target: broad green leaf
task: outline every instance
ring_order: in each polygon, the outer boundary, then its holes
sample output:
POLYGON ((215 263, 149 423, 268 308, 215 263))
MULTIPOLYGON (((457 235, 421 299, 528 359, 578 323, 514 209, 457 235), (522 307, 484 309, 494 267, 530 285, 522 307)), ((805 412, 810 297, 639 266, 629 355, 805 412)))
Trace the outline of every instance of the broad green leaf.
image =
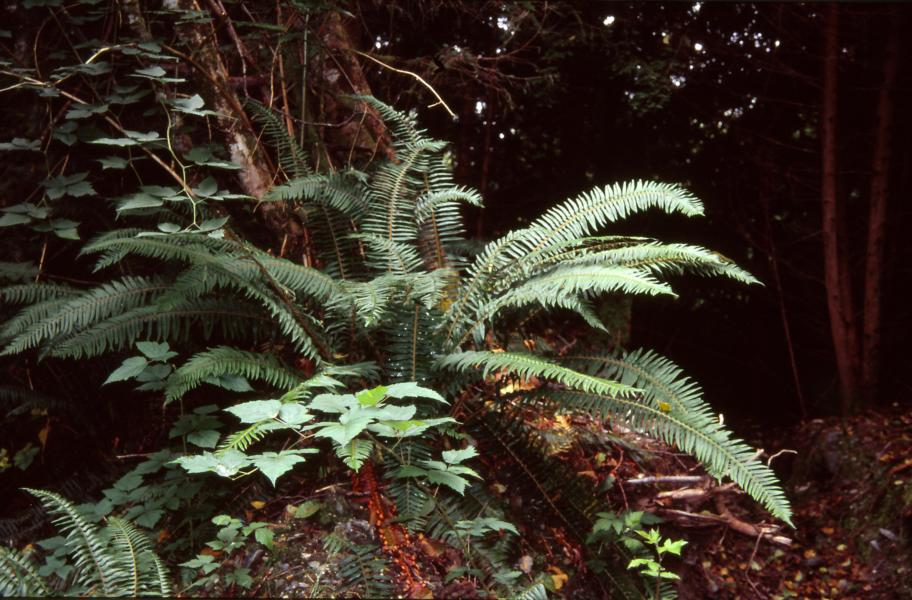
POLYGON ((138 350, 150 360, 164 361, 177 356, 177 353, 170 350, 170 345, 166 342, 140 341, 135 344, 138 350))
POLYGON ((274 452, 266 452, 249 457, 255 467, 259 469, 271 482, 275 486, 276 481, 279 477, 292 469, 294 465, 305 460, 297 451, 284 451, 280 453, 274 452))
POLYGON ((356 395, 356 398, 361 406, 369 407, 378 404, 385 396, 388 388, 384 386, 379 386, 372 389, 359 391, 356 395))
POLYGON ((456 492, 460 495, 464 495, 464 491, 468 483, 464 478, 446 471, 433 470, 428 473, 427 478, 429 482, 441 485, 445 485, 456 492))
POLYGON ((414 382, 406 382, 404 383, 398 383, 387 386, 386 395, 393 398, 426 398, 435 400, 446 404, 447 402, 439 393, 431 389, 420 386, 414 382))
POLYGON ((414 405, 406 406, 386 405, 380 408, 368 411, 369 415, 378 420, 391 421, 409 421, 415 414, 417 409, 414 405))
POLYGON ((114 382, 126 380, 136 376, 144 370, 148 363, 146 357, 132 357, 125 360, 115 371, 110 374, 103 384, 104 385, 114 382))
POLYGON ((302 404, 295 402, 291 402, 282 404, 277 418, 290 425, 300 425, 310 420, 312 416, 302 404))
POLYGON ((298 519, 307 518, 317 513, 323 506, 320 502, 313 500, 308 500, 294 508, 293 518, 298 519))
POLYGON ((329 413, 342 413, 358 404, 355 396, 350 394, 342 395, 324 393, 316 396, 312 399, 309 405, 311 409, 329 413))
POLYGON ((463 462, 463 461, 478 455, 477 449, 473 446, 467 446, 466 448, 459 450, 442 451, 442 457, 445 462, 449 464, 457 464, 463 462))
POLYGON ((235 415, 244 423, 255 423, 266 420, 273 419, 278 416, 282 405, 278 400, 255 400, 242 403, 226 409, 226 411, 235 415))
POLYGON ((211 449, 216 447, 220 437, 219 432, 214 430, 193 431, 187 435, 187 441, 199 447, 211 449))
POLYGON ((103 170, 112 169, 121 170, 129 166, 129 162, 125 159, 115 156, 110 156, 96 160, 101 164, 103 170))
POLYGON ((0 219, 0 227, 4 227, 30 223, 32 219, 26 215, 9 212, 5 212, 0 219))

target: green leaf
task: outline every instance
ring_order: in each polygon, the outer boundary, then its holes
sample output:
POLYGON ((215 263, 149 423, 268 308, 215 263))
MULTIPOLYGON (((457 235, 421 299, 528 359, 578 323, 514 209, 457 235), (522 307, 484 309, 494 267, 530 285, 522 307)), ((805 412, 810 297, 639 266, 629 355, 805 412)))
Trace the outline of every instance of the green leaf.
POLYGON ((157 361, 164 361, 177 356, 177 353, 170 350, 170 345, 166 342, 141 341, 136 343, 137 349, 150 360, 157 361))
POLYGON ((316 396, 312 399, 309 405, 311 409, 329 413, 341 413, 355 406, 359 406, 355 396, 350 394, 342 395, 324 393, 316 396))
POLYGON ((369 390, 362 390, 356 394, 356 398, 361 406, 369 407, 370 406, 374 406, 380 402, 385 396, 388 388, 382 385, 369 390))
POLYGON ((155 65, 145 68, 139 69, 134 72, 135 75, 150 78, 160 78, 165 76, 167 72, 162 67, 157 65, 155 65))
POLYGON ((215 448, 220 438, 219 432, 214 430, 193 431, 187 435, 187 441, 199 447, 212 449, 215 448))
POLYGON ((318 512, 323 506, 323 504, 314 500, 308 500, 296 507, 293 514, 293 518, 298 519, 308 518, 318 512))
POLYGON ((429 482, 441 485, 444 485, 450 488, 460 495, 464 495, 464 491, 468 483, 466 479, 447 471, 435 470, 431 470, 428 474, 427 478, 429 482))
POLYGON ((477 449, 473 446, 467 446, 466 448, 459 450, 442 451, 442 457, 445 462, 449 464, 456 464, 473 457, 478 456, 477 449))
POLYGON ((4 227, 30 223, 31 219, 29 216, 10 212, 5 212, 0 219, 0 227, 4 227))
POLYGON ((30 140, 16 137, 8 142, 0 142, 0 151, 28 151, 41 152, 41 140, 30 140))
POLYGON ((276 400, 256 400, 238 404, 225 410, 235 415, 244 423, 255 423, 276 418, 279 414, 282 405, 280 401, 276 400))
POLYGON ((403 383, 398 383, 387 386, 385 394, 390 397, 399 399, 404 398, 426 398, 435 400, 446 404, 447 402, 439 393, 431 389, 420 386, 414 382, 407 382, 403 383))
POLYGON ((305 460, 299 453, 301 451, 283 451, 279 453, 275 452, 266 452, 249 457, 255 467, 259 469, 271 482, 275 486, 277 478, 286 473, 292 469, 294 465, 305 460))
POLYGON ((115 371, 110 374, 103 384, 104 385, 114 382, 126 380, 135 377, 144 370, 148 363, 146 357, 132 357, 125 360, 115 371))
POLYGON ((290 425, 300 425, 310 420, 312 416, 302 404, 295 402, 290 402, 281 405, 278 416, 282 421, 290 425))
POLYGON ((269 549, 273 548, 274 533, 271 529, 263 527, 265 528, 258 528, 254 533, 255 540, 269 549))

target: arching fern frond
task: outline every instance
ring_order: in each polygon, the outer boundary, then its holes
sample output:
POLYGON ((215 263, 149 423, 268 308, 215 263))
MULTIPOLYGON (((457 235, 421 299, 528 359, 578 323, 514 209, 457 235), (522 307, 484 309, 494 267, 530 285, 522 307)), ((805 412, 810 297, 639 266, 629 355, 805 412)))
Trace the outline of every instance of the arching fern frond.
POLYGON ((633 386, 580 372, 558 365, 532 354, 510 352, 468 351, 446 355, 437 361, 437 367, 442 370, 453 370, 459 372, 479 370, 482 377, 487 377, 499 371, 504 371, 523 378, 537 377, 554 381, 576 390, 621 397, 634 397, 641 391, 633 386))
POLYGON ((285 365, 272 355, 249 352, 229 347, 217 347, 197 354, 179 367, 168 381, 165 394, 167 402, 178 399, 210 378, 228 374, 244 377, 249 380, 261 380, 274 388, 291 389, 306 379, 295 370, 285 365))
POLYGON ((112 316, 148 303, 150 298, 165 291, 168 287, 161 279, 141 277, 125 277, 99 286, 69 300, 33 323, 11 340, 0 355, 16 354, 37 346, 54 337, 71 333, 90 326, 112 316))
POLYGON ((700 387, 684 375, 682 370, 671 361, 652 352, 639 350, 626 355, 575 357, 569 359, 570 364, 587 365, 587 371, 642 389, 642 395, 634 399, 599 394, 581 394, 577 392, 554 392, 555 396, 568 405, 621 418, 638 428, 691 454, 703 463, 709 473, 718 478, 729 477, 775 516, 791 525, 791 508, 772 470, 755 458, 755 451, 742 441, 732 437, 703 399, 700 387))

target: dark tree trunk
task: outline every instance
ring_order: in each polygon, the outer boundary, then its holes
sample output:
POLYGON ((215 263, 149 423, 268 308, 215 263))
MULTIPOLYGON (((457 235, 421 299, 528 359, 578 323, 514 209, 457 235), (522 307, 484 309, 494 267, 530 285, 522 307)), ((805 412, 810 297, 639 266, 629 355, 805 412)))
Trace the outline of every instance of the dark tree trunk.
POLYGON ((891 159, 891 146, 894 115, 894 90, 896 82, 901 41, 898 27, 894 21, 886 46, 883 69, 883 82, 879 91, 876 127, 873 155, 867 240, 864 300, 864 326, 862 380, 866 400, 874 400, 879 393, 880 379, 882 324, 882 307, 888 195, 889 170, 891 159))
POLYGON ((827 6, 824 21, 824 58, 822 112, 822 222, 824 269, 827 302, 838 375, 842 413, 847 413, 852 410, 859 395, 860 365, 860 349, 857 323, 852 295, 844 209, 838 196, 837 173, 837 95, 839 43, 839 6, 834 3, 827 6))

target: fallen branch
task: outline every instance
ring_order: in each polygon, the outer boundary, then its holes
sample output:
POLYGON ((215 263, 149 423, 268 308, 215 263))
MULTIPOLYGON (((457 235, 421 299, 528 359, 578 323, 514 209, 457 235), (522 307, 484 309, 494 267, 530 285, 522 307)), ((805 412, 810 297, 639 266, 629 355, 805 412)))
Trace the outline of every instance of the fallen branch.
POLYGON ((648 476, 639 478, 631 479, 623 481, 625 485, 667 484, 692 484, 701 483, 707 480, 708 476, 648 476))

